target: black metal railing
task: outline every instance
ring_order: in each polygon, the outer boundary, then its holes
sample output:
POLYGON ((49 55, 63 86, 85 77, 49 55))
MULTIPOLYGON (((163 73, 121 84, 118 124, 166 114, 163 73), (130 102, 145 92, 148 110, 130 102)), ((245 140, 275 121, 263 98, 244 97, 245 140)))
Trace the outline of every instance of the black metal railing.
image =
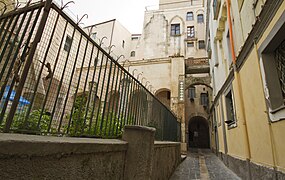
POLYGON ((97 44, 78 26, 79 22, 74 22, 61 10, 64 10, 48 0, 47 2, 42 2, 13 11, 0 16, 0 97, 0 131, 39 134, 47 134, 111 138, 120 137, 124 125, 139 125, 155 127, 157 140, 165 140, 180 141, 180 124, 174 114, 151 94, 146 88, 117 62, 110 54, 112 46, 106 51, 101 47, 103 39, 97 44))

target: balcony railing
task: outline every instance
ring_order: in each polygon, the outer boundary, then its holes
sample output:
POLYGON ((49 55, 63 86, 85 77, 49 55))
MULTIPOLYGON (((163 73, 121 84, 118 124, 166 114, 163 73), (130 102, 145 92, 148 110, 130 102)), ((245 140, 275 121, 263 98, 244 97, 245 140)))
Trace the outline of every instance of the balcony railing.
POLYGON ((124 125, 138 125, 156 127, 156 140, 180 141, 180 125, 175 115, 156 98, 135 78, 118 63, 110 54, 112 45, 107 53, 101 46, 103 40, 98 44, 77 25, 81 22, 74 22, 62 11, 64 7, 59 7, 50 0, 45 1, 7 13, 0 17, 0 131, 5 132, 75 136, 82 136, 108 138, 120 137, 124 125))

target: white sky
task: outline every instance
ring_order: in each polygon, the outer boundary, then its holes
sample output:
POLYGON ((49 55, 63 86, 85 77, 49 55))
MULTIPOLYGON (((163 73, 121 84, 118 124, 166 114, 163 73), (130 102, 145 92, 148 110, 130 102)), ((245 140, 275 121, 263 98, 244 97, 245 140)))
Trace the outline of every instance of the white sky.
MULTIPOLYGON (((160 0, 99 0, 72 0, 76 3, 68 5, 70 10, 74 15, 78 15, 80 19, 84 14, 88 14, 88 19, 85 18, 81 21, 85 24, 82 26, 86 26, 102 22, 113 19, 116 19, 129 30, 132 34, 141 33, 143 24, 144 12, 146 7, 153 9, 158 6, 160 0)), ((69 2, 66 0, 64 0, 64 2, 69 2)))

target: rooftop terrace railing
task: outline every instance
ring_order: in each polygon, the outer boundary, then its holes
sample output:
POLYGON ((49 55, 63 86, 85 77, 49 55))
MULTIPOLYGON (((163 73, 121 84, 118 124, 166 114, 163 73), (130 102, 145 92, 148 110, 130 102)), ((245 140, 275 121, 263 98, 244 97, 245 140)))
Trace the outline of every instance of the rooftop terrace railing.
POLYGON ((60 8, 50 0, 45 1, 13 11, 0 16, 0 131, 7 132, 53 135, 81 136, 107 138, 116 138, 120 136, 125 125, 139 125, 156 127, 156 140, 180 141, 180 125, 175 115, 156 98, 136 79, 117 62, 110 54, 112 45, 107 53, 101 46, 104 39, 98 45, 78 26, 79 22, 74 22, 63 11, 64 7, 60 8))

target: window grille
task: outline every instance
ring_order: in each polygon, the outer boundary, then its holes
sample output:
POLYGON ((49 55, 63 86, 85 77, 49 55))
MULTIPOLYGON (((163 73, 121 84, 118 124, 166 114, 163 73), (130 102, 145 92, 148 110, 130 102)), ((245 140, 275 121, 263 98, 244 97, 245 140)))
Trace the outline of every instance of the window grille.
POLYGON ((283 41, 277 49, 276 48, 275 55, 276 65, 278 73, 279 81, 280 83, 283 96, 285 99, 285 41, 283 41))

